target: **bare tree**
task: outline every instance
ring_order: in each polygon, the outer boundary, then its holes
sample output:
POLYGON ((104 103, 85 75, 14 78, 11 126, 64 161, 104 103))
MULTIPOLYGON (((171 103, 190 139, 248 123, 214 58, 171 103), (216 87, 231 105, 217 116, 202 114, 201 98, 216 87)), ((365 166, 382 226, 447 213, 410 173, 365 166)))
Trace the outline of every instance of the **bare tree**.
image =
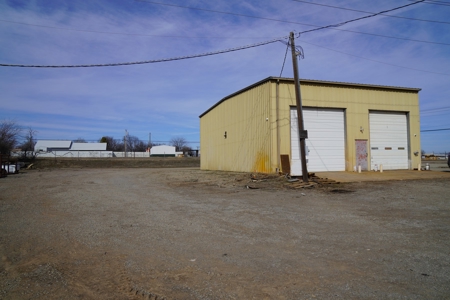
POLYGON ((37 133, 37 131, 32 129, 30 126, 27 130, 24 143, 21 146, 22 150, 24 153, 24 158, 27 158, 28 156, 28 152, 30 152, 32 153, 32 157, 34 157, 33 152, 34 154, 34 147, 36 143, 35 137, 37 133))
POLYGON ((127 150, 133 152, 145 152, 147 147, 147 143, 145 143, 138 138, 138 137, 130 135, 128 135, 126 139, 127 143, 127 150))
POLYGON ((148 147, 148 143, 141 140, 139 140, 135 145, 135 150, 133 151, 140 152, 144 152, 146 151, 148 147))
POLYGON ((113 151, 121 152, 125 150, 124 148, 124 144, 122 140, 115 140, 114 139, 115 143, 112 150, 113 151))
MULTIPOLYGON (((127 147, 127 151, 132 152, 145 152, 147 148, 147 143, 141 140, 135 136, 129 135, 126 138, 127 147)), ((107 147, 106 150, 111 151, 124 151, 124 144, 122 140, 117 140, 110 136, 104 136, 98 141, 101 143, 107 143, 107 147)))
POLYGON ((100 140, 99 142, 102 143, 107 143, 106 151, 122 151, 123 149, 123 143, 117 140, 110 136, 103 136, 100 140))
POLYGON ((181 137, 177 136, 179 137, 174 137, 170 140, 170 144, 176 148, 176 151, 183 151, 183 148, 186 147, 187 147, 187 140, 183 137, 181 137))
POLYGON ((21 130, 15 122, 11 120, 2 120, 0 123, 0 153, 3 154, 9 154, 11 150, 15 147, 17 143, 17 139, 21 131, 21 130))

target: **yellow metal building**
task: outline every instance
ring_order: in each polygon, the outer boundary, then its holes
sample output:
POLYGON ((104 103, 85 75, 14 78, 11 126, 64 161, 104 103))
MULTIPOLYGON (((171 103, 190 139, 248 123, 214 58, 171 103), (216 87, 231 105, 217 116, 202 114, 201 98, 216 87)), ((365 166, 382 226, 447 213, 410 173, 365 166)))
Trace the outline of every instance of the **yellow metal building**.
MULTIPOLYGON (((300 80, 305 128, 308 132, 307 146, 308 172, 331 171, 352 171, 359 166, 364 170, 412 169, 417 168, 420 162, 420 128, 418 88, 410 88, 309 80, 300 80)), ((269 173, 282 171, 281 157, 289 159, 291 175, 301 175, 294 79, 269 77, 222 99, 200 116, 200 133, 201 169, 269 173)))

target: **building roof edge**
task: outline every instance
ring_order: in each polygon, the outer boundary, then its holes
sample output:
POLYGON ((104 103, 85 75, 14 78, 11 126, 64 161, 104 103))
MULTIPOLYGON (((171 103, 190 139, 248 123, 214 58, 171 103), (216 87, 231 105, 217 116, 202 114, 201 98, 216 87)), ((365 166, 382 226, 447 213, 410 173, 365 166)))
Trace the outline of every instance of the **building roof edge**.
MULTIPOLYGON (((349 86, 371 88, 375 89, 396 90, 401 90, 405 91, 418 92, 422 90, 419 88, 400 87, 392 86, 377 85, 354 83, 342 82, 328 81, 318 80, 304 79, 300 79, 300 83, 307 84, 319 84, 332 85, 349 86)), ((205 115, 210 111, 226 100, 246 91, 269 81, 279 81, 294 82, 294 78, 278 77, 270 76, 246 87, 235 92, 223 98, 208 109, 199 116, 199 119, 205 115)))

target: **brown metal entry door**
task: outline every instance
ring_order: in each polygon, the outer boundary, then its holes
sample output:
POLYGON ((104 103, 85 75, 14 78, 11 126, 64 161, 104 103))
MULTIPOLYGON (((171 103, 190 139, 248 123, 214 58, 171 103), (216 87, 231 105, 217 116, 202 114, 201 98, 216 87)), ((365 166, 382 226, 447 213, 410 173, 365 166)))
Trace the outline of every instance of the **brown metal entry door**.
POLYGON ((367 140, 355 140, 356 146, 356 167, 361 166, 361 170, 368 170, 368 162, 367 157, 368 159, 367 148, 367 140))

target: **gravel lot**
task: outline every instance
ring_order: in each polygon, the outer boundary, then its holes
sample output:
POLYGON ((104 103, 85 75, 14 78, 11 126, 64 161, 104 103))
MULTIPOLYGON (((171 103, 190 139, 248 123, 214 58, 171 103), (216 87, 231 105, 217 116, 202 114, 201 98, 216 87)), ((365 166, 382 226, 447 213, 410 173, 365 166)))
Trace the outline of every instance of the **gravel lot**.
POLYGON ((311 189, 289 189, 284 178, 270 177, 257 182, 258 189, 246 189, 250 174, 201 171, 197 168, 119 168, 102 169, 51 169, 26 171, 0 180, 0 299, 315 299, 450 299, 450 179, 324 185, 311 189))

